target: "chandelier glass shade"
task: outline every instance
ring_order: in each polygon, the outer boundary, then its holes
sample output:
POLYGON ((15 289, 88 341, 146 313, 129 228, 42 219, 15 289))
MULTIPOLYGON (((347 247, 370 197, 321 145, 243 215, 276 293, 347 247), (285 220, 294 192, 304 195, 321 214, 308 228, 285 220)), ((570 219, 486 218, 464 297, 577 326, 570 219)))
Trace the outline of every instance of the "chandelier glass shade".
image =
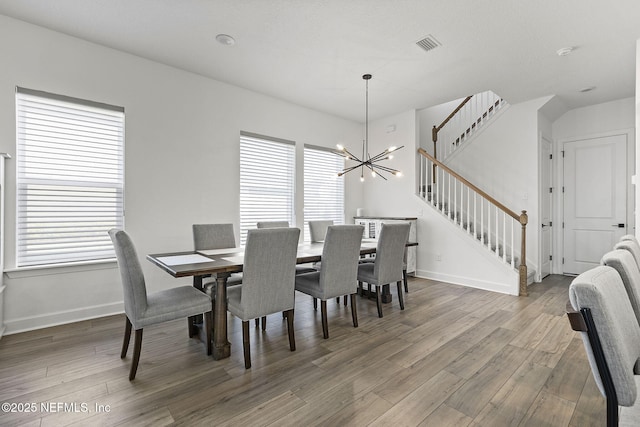
POLYGON ((400 176, 402 175, 400 171, 380 164, 378 163, 385 160, 389 160, 393 158, 393 152, 403 148, 403 146, 398 147, 394 146, 390 147, 374 156, 370 155, 368 149, 368 83, 372 76, 371 74, 366 74, 361 77, 365 80, 366 85, 365 116, 365 139, 363 140, 362 155, 361 157, 356 156, 339 143, 337 146, 338 150, 338 154, 344 157, 348 160, 356 161, 355 165, 345 167, 342 171, 338 173, 338 177, 354 170, 360 169, 361 175, 360 180, 364 182, 364 173, 366 168, 370 172, 372 177, 379 176, 385 180, 388 179, 383 175, 386 173, 391 175, 400 176))

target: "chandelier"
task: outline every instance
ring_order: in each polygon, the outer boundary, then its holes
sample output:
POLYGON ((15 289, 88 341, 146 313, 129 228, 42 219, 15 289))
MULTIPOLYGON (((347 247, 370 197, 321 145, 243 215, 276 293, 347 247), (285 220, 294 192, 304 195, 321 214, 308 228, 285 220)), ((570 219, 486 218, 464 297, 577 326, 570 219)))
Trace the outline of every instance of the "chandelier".
POLYGON ((362 159, 347 150, 344 146, 337 144, 338 154, 344 157, 348 160, 352 160, 356 162, 354 166, 345 167, 342 171, 338 173, 338 178, 349 172, 360 168, 361 172, 360 180, 364 182, 364 172, 367 168, 373 177, 379 176, 385 180, 388 180, 382 173, 386 173, 397 176, 401 176, 401 171, 379 164, 379 162, 393 158, 392 152, 396 151, 404 147, 402 146, 398 147, 392 146, 376 155, 370 156, 368 149, 368 84, 373 75, 365 73, 362 77, 365 81, 366 85, 365 130, 365 139, 363 140, 362 159))

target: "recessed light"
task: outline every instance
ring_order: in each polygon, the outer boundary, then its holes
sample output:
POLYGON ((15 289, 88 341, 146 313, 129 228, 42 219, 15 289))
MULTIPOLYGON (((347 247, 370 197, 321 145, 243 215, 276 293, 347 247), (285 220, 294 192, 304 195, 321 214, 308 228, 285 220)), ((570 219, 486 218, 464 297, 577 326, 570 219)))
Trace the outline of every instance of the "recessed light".
POLYGON ((597 88, 594 86, 588 86, 590 87, 585 87, 579 90, 579 92, 584 93, 592 91, 597 88))
POLYGON ((231 46, 235 44, 235 39, 232 37, 226 34, 219 34, 214 38, 220 43, 227 46, 231 46))
POLYGON ((572 46, 568 47, 565 47, 557 50, 556 52, 558 56, 566 56, 572 53, 576 48, 572 46))

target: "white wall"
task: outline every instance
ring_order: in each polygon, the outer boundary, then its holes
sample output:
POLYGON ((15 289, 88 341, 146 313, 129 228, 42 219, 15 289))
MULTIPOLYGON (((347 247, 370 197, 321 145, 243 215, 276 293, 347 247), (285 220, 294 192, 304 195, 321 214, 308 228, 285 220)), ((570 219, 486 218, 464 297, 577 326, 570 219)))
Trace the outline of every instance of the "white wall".
MULTIPOLYGON (((336 142, 361 140, 361 124, 341 119, 163 65, 5 17, 0 16, 0 55, 5 59, 0 70, 0 149, 14 156, 7 165, 5 268, 15 269, 15 87, 19 86, 117 105, 126 108, 125 174, 126 228, 136 241, 139 255, 192 248, 191 224, 203 222, 233 222, 238 230, 239 216, 239 137, 240 130, 297 141, 297 164, 302 165, 302 144, 307 143, 322 146, 334 146, 336 142)), ((55 268, 7 273, 5 277, 5 322, 9 333, 122 311, 122 291, 115 262, 103 266, 55 268)), ((174 285, 178 282, 146 261, 142 261, 150 291, 174 285)), ((348 176, 346 188, 346 216, 349 220, 362 203, 362 189, 358 180, 348 176)), ((297 207, 302 206, 302 173, 298 169, 297 207)))

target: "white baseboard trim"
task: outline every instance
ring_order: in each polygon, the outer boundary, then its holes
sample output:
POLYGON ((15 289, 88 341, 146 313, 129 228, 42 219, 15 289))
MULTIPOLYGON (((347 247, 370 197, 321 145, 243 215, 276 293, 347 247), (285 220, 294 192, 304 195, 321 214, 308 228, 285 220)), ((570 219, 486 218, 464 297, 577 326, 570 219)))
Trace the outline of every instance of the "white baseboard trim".
MULTIPOLYGON (((512 284, 503 283, 480 280, 461 276, 446 274, 423 270, 418 270, 416 274, 419 277, 444 282, 464 286, 511 295, 517 295, 518 288, 512 284)), ((517 283, 518 277, 517 273, 514 272, 514 283, 517 283)))
POLYGON ((9 335, 44 328, 87 320, 123 313, 124 309, 123 302, 113 303, 70 310, 10 320, 5 320, 5 325, 6 335, 9 335))

